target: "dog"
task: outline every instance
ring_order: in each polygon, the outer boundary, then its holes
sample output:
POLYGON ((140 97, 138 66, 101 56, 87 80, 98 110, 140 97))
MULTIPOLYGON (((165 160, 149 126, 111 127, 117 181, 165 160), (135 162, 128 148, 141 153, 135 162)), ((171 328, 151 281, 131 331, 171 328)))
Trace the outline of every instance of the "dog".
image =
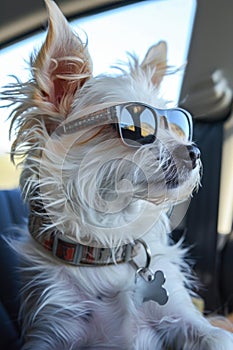
POLYGON ((130 55, 126 67, 120 66, 118 74, 92 77, 92 63, 86 44, 73 32, 57 5, 51 0, 45 0, 49 16, 47 37, 39 52, 33 54, 30 62, 32 79, 26 83, 17 82, 4 92, 4 97, 17 105, 12 114, 12 130, 16 129, 16 138, 12 146, 12 158, 23 156, 20 184, 23 195, 30 207, 29 232, 25 240, 10 242, 22 258, 22 282, 21 309, 23 350, 119 349, 132 350, 186 349, 191 350, 231 350, 233 346, 233 334, 211 325, 192 303, 192 289, 196 282, 191 276, 191 270, 185 261, 187 250, 182 247, 182 241, 174 244, 169 234, 169 211, 172 206, 189 198, 200 183, 201 164, 200 151, 192 142, 192 119, 188 112, 179 108, 168 109, 166 102, 160 96, 160 84, 167 70, 166 43, 160 42, 149 49, 142 63, 134 55, 130 55))

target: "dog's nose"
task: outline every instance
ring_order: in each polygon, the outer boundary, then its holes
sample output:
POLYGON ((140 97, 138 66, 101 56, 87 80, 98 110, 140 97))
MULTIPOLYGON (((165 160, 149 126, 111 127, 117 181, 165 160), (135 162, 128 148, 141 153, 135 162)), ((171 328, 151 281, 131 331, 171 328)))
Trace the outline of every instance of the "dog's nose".
POLYGON ((194 145, 188 145, 187 147, 189 154, 189 156, 192 162, 192 166, 193 170, 195 168, 197 164, 197 160, 200 159, 200 150, 194 145))

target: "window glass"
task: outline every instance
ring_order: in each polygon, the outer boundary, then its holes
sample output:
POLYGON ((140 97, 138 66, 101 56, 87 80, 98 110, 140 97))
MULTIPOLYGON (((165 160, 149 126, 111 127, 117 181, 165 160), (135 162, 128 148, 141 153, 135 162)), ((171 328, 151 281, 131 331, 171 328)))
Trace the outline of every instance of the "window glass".
MULTIPOLYGON (((95 75, 106 72, 110 72, 115 68, 110 68, 118 62, 127 60, 126 52, 134 53, 142 59, 150 46, 161 40, 165 40, 168 45, 168 65, 179 68, 185 65, 187 56, 195 12, 196 4, 195 0, 153 0, 149 1, 144 1, 131 5, 108 11, 95 15, 81 18, 72 22, 73 29, 81 36, 84 41, 88 35, 88 47, 93 60, 95 75)), ((27 80, 29 76, 29 71, 27 65, 31 52, 39 48, 45 37, 45 32, 29 38, 7 48, 2 50, 0 57, 0 85, 1 87, 14 81, 9 75, 14 75, 18 77, 23 81, 27 80)), ((172 106, 176 105, 178 101, 184 70, 182 69, 173 75, 169 75, 164 79, 162 87, 162 92, 165 99, 169 101, 172 106)), ((0 129, 0 160, 10 150, 10 142, 8 138, 9 123, 5 121, 10 112, 10 108, 1 110, 0 129)), ((6 184, 0 174, 0 187, 5 187, 12 186, 12 184, 6 184)), ((0 163, 1 170, 4 166, 0 163)), ((4 169, 7 169, 5 162, 4 169)), ((11 178, 7 175, 7 179, 11 178)))

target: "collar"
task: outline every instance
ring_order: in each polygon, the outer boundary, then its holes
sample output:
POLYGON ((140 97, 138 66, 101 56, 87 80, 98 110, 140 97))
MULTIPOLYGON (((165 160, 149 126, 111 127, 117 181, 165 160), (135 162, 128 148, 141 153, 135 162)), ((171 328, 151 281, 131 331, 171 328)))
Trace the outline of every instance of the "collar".
POLYGON ((29 231, 33 238, 46 250, 50 252, 53 256, 66 263, 76 266, 101 266, 130 262, 137 254, 139 247, 139 242, 125 244, 117 247, 110 248, 91 246, 89 246, 79 243, 68 237, 63 235, 59 230, 47 230, 43 234, 41 233, 44 223, 49 221, 44 219, 44 212, 42 215, 32 209, 29 218, 29 231))

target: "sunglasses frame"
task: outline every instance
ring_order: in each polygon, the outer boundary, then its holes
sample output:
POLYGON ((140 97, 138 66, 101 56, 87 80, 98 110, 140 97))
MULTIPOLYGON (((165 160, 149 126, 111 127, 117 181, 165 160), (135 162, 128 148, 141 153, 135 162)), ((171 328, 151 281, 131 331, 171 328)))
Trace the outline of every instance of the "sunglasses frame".
POLYGON ((142 107, 147 108, 151 111, 155 119, 155 130, 154 135, 156 138, 157 131, 161 117, 167 119, 169 126, 169 113, 176 111, 183 114, 186 119, 187 119, 189 127, 189 134, 186 141, 192 141, 193 128, 192 117, 190 113, 183 109, 178 107, 174 108, 166 109, 161 109, 153 107, 144 103, 136 102, 128 102, 126 103, 122 103, 101 109, 69 122, 64 122, 63 124, 56 128, 55 133, 59 136, 63 135, 72 134, 81 130, 95 126, 103 124, 115 124, 117 127, 117 129, 123 143, 129 147, 134 147, 138 148, 142 146, 142 144, 136 144, 137 141, 135 139, 135 144, 130 144, 126 142, 121 130, 121 119, 120 114, 123 108, 134 106, 142 107))

